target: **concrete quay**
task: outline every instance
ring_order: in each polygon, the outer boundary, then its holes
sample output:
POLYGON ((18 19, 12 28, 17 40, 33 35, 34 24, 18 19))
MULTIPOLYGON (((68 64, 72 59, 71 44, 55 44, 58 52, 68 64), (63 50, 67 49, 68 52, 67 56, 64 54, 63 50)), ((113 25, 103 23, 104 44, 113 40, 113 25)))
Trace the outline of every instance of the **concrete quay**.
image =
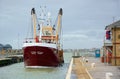
POLYGON ((9 56, 4 58, 0 58, 0 67, 5 66, 16 63, 23 62, 23 55, 12 55, 14 56, 9 56))
POLYGON ((84 62, 84 66, 85 66, 92 77, 94 79, 120 79, 120 66, 112 66, 106 63, 101 63, 100 58, 88 57, 87 56, 88 62, 89 63, 84 62), (108 75, 107 74, 111 74, 110 78, 109 78, 105 77, 108 75), (94 67, 91 66, 92 63, 95 63, 94 67))
POLYGON ((19 49, 20 50, 15 49, 12 49, 8 50, 1 50, 0 53, 0 67, 9 65, 15 63, 22 62, 23 60, 23 50, 19 49))
MULTIPOLYGON (((120 66, 112 66, 106 63, 101 63, 101 59, 100 58, 90 57, 79 57, 77 58, 73 58, 72 60, 73 62, 71 63, 73 63, 71 67, 69 67, 68 72, 66 75, 67 76, 69 76, 69 79, 120 79, 120 66), (72 68, 72 69, 69 68, 73 67, 72 68)), ((66 77, 65 79, 67 79, 66 77)))

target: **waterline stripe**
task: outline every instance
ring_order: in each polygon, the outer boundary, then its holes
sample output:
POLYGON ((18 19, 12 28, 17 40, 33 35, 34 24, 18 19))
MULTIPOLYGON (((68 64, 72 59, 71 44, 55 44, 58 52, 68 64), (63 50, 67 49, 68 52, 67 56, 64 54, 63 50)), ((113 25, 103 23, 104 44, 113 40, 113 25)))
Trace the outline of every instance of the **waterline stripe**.
POLYGON ((25 68, 54 68, 54 67, 42 66, 25 66, 25 68))

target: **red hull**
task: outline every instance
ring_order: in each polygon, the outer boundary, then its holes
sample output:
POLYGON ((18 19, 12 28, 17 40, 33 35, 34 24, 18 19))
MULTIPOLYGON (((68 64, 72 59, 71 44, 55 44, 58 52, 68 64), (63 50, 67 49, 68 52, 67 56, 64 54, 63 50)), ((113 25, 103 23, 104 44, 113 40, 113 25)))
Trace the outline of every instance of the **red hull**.
POLYGON ((58 50, 48 47, 34 46, 27 46, 29 47, 25 47, 24 50, 24 62, 25 66, 41 66, 54 67, 58 66, 60 63, 58 56, 57 57, 57 52, 54 52, 58 50))

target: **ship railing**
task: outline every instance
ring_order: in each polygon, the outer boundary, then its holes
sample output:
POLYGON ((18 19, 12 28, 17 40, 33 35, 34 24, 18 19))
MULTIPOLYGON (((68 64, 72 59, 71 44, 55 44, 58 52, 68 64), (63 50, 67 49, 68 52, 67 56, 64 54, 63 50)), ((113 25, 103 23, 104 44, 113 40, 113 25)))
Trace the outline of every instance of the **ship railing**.
POLYGON ((35 39, 33 38, 25 38, 24 43, 31 43, 35 42, 35 39))
MULTIPOLYGON (((51 43, 56 44, 55 37, 51 39, 47 38, 49 37, 43 37, 45 38, 40 39, 42 38, 39 38, 39 42, 37 43, 51 43)), ((35 43, 35 41, 36 43, 35 38, 26 38, 24 41, 24 43, 35 43)))

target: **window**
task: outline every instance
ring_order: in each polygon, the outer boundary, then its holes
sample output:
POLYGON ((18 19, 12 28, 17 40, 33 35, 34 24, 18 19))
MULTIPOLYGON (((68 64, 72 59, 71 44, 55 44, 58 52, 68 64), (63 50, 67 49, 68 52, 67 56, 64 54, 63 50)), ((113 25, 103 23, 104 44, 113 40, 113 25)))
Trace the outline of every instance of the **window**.
POLYGON ((118 36, 118 39, 120 39, 120 33, 118 36))

